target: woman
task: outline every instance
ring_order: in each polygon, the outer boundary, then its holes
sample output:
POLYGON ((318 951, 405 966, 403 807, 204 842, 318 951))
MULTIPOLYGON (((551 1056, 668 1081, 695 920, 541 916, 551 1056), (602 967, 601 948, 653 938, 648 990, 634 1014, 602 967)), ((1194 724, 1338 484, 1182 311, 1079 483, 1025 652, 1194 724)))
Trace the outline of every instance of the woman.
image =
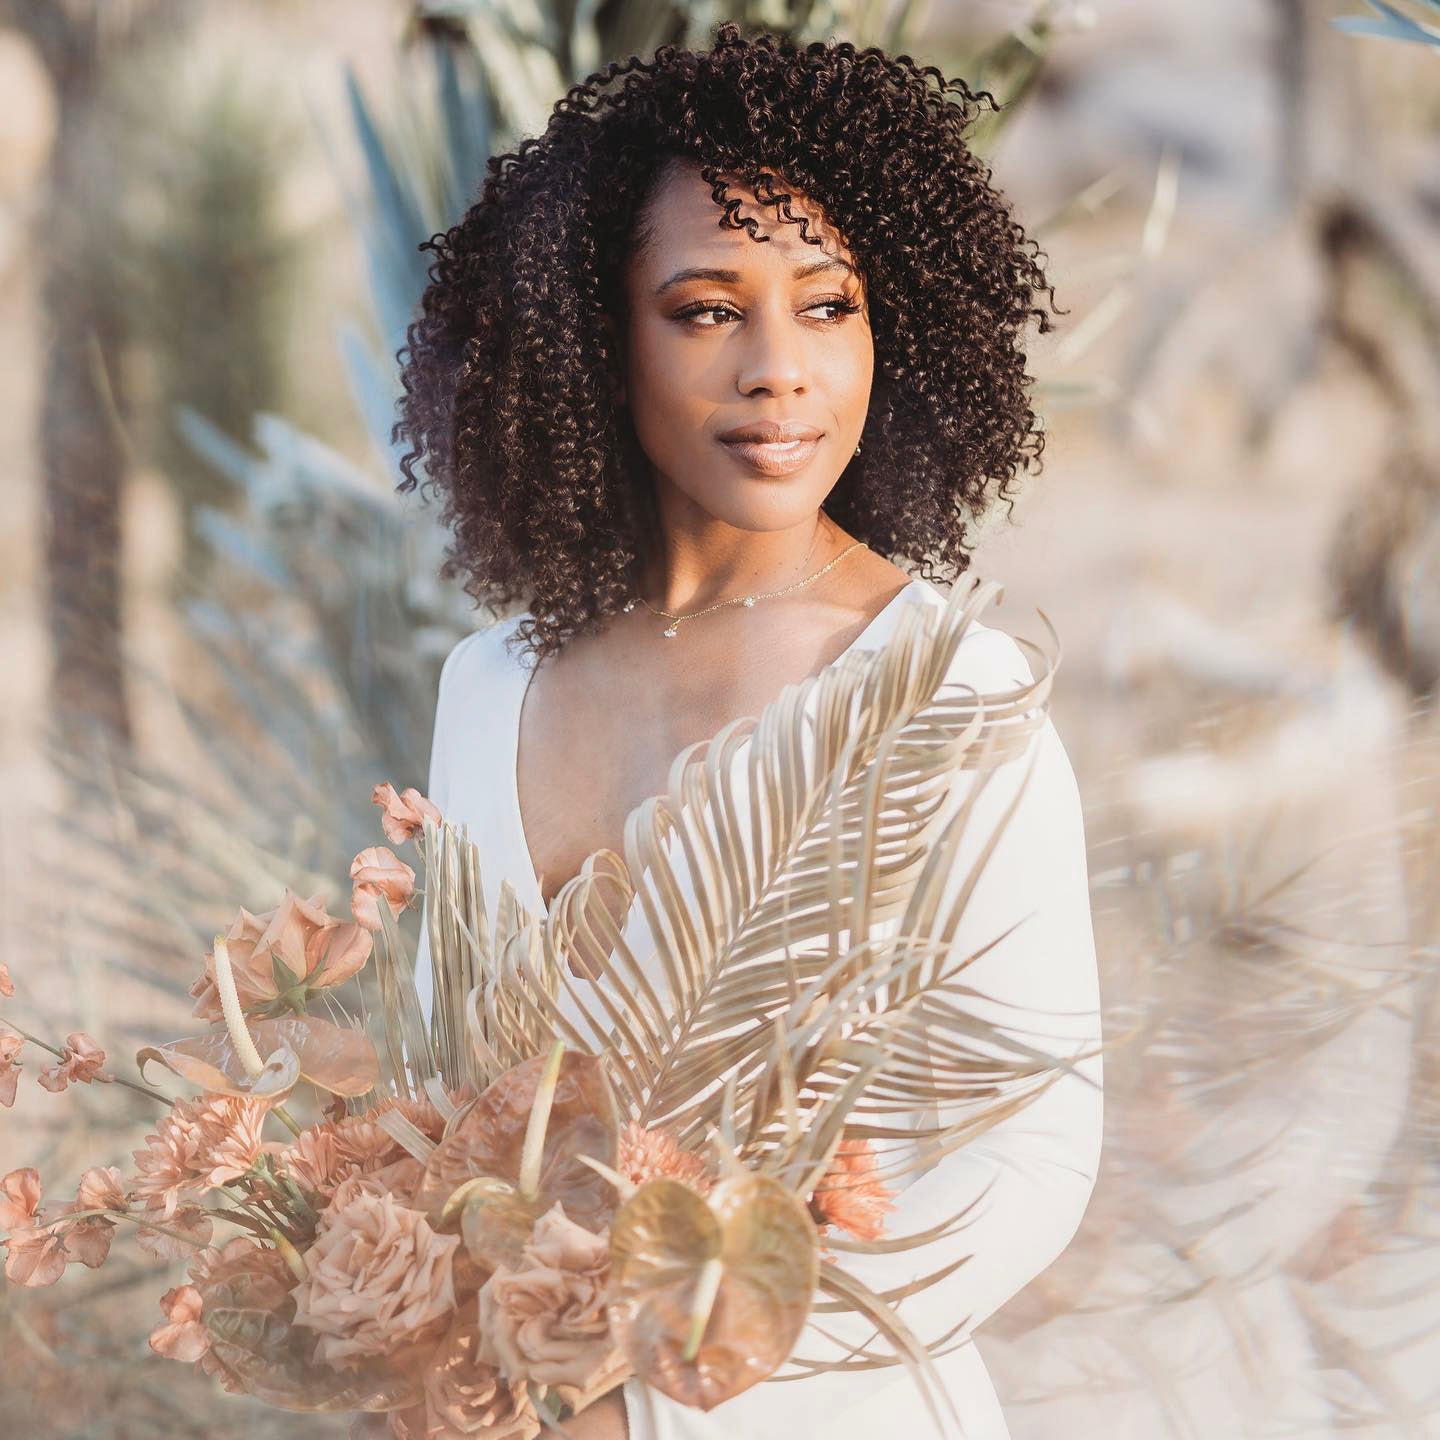
MULTIPOLYGON (((962 135, 981 107, 965 85, 872 49, 744 38, 726 23, 708 53, 661 50, 610 68, 559 101, 543 137, 492 163, 482 196, 456 227, 433 241, 432 281, 402 354, 406 489, 421 458, 457 538, 445 566, 477 601, 529 608, 459 642, 443 667, 432 754, 430 798, 478 844, 491 912, 503 877, 537 914, 598 848, 623 851, 625 816, 665 785, 675 755, 857 647, 884 644, 906 603, 943 605, 941 591, 894 560, 955 578, 968 566, 968 531, 1042 447, 1019 341, 1049 287, 1024 235, 962 135)), ((1100 1145, 1099 1057, 1020 1112, 901 1190, 889 1233, 917 1232, 974 1198, 974 1218, 957 1237, 900 1255, 845 1258, 876 1289, 890 1289, 953 1258, 966 1263, 901 1308, 926 1341, 970 1319, 937 1367, 969 1440, 1000 1440, 1008 1431, 969 1331, 1052 1261, 1070 1240, 1091 1193, 1100 1145)), ((1083 1016, 1094 1039, 1098 1008, 1079 797, 1067 757, 1047 717, 1036 772, 966 912, 995 944, 980 967, 996 1003, 1083 1016)), ((578 1440, 828 1436, 935 1433, 905 1370, 894 1367, 758 1385, 707 1413, 680 1406, 634 1382, 566 1425, 578 1440)), ((951 678, 990 692, 1032 680, 1018 645, 1005 631, 975 623, 958 648, 951 678)), ((835 1359, 846 1352, 807 1330, 800 1352, 835 1359)), ((870 1331, 823 1316, 830 1333, 864 1343, 870 1331)))

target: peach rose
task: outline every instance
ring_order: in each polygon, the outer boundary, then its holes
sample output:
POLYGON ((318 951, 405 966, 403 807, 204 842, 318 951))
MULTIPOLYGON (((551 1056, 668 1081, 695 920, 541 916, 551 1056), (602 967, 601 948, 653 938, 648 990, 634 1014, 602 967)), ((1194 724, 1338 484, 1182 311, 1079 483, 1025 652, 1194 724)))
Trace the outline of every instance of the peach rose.
POLYGON ((370 931, 380 930, 381 922, 378 906, 382 900, 388 903, 392 916, 397 916, 412 902, 415 891, 416 872, 385 847, 369 847, 355 856, 349 871, 352 882, 351 909, 356 921, 370 931))
POLYGON ((441 811, 414 787, 408 787, 397 795, 392 783, 385 782, 376 785, 372 791, 371 801, 382 808, 381 825, 388 840, 393 844, 403 843, 423 833, 423 820, 430 817, 437 825, 442 823, 441 811))
POLYGON ((493 1365, 479 1359, 479 1332, 473 1311, 467 1307, 464 1318, 457 1318, 439 1355, 426 1371, 423 1434, 434 1436, 483 1436, 487 1440, 531 1440, 543 1429, 523 1381, 506 1381, 493 1365))
POLYGON ((573 1407, 588 1402, 599 1384, 624 1370, 604 1312, 610 1265, 608 1238, 588 1231, 571 1221, 558 1201, 537 1221, 518 1268, 501 1267, 488 1279, 479 1294, 480 1358, 494 1365, 512 1382, 529 1380, 555 1388, 560 1398, 573 1407))
POLYGON ((389 1193, 378 1196, 362 1192, 331 1216, 306 1254, 308 1274, 295 1288, 295 1324, 320 1332, 314 1356, 321 1364, 348 1365, 439 1332, 456 1308, 451 1265, 461 1237, 435 1233, 424 1215, 397 1203, 389 1193))
MULTIPOLYGON (((327 914, 320 894, 302 900, 287 886, 280 905, 258 916, 241 907, 225 938, 242 1008, 249 1010, 274 1004, 283 992, 277 978, 277 965, 286 986, 303 986, 304 993, 339 985, 359 971, 369 957, 374 941, 363 927, 327 914)), ((192 984, 189 992, 196 1000, 193 1014, 214 1022, 222 1018, 212 952, 206 952, 204 973, 192 984)))
POLYGON ((374 1170, 353 1170, 338 1184, 328 1205, 320 1214, 318 1224, 323 1229, 357 1197, 364 1193, 377 1197, 388 1193, 402 1205, 408 1205, 424 1173, 424 1166, 415 1158, 407 1154, 390 1164, 374 1170))

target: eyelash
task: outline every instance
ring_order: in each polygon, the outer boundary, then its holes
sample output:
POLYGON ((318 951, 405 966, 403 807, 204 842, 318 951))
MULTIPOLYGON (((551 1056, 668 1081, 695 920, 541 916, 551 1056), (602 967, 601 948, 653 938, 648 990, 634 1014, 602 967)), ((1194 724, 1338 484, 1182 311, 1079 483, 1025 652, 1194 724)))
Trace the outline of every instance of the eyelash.
MULTIPOLYGON (((862 307, 841 297, 814 302, 807 309, 826 307, 839 311, 839 315, 820 323, 826 325, 839 325, 848 316, 859 313, 862 307)), ((700 302, 677 313, 676 319, 689 322, 699 315, 711 313, 735 313, 727 306, 712 302, 700 302)), ((697 329, 714 329, 723 328, 718 325, 692 326, 697 329)))

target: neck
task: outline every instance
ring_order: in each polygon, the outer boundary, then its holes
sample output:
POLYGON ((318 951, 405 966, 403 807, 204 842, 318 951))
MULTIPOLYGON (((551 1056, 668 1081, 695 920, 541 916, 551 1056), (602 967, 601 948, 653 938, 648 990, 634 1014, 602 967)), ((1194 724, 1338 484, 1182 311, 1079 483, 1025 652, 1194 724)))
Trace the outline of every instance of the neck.
POLYGON ((716 524, 699 533, 666 532, 659 554, 641 567, 640 594, 657 609, 681 613, 739 597, 769 593, 807 578, 855 542, 821 511, 803 525, 782 531, 759 534, 716 524))

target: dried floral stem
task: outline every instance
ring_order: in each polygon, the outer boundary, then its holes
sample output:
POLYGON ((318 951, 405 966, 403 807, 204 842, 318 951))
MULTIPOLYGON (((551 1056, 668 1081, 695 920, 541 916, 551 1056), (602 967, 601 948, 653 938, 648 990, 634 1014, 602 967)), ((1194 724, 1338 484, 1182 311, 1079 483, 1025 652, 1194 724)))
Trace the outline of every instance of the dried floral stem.
POLYGON ((283 1106, 277 1105, 270 1108, 271 1112, 297 1137, 303 1133, 303 1127, 300 1126, 283 1106))
POLYGON ((223 1217, 233 1224, 246 1229, 255 1234, 267 1236, 272 1228, 264 1219, 246 1209, 238 1209, 216 1208, 208 1213, 223 1217))
POLYGON ((269 1235, 286 1264, 298 1282, 308 1278, 308 1271, 303 1257, 287 1237, 277 1228, 271 1227, 269 1235))
MULTIPOLYGON (((49 1230, 87 1218, 105 1217, 114 1220, 125 1220, 143 1229, 151 1230, 197 1248, 204 1248, 207 1242, 201 1242, 179 1231, 153 1222, 123 1210, 102 1207, 96 1209, 73 1211, 33 1227, 38 1230, 49 1230)), ((208 1210, 207 1214, 220 1213, 208 1210)))
POLYGON ((540 1078, 527 1126, 522 1153, 518 1188, 521 1195, 528 1199, 534 1198, 538 1190, 545 1135, 566 1047, 563 1041, 557 1039, 548 1057, 540 1078))
MULTIPOLYGON (((128 1080, 120 1076, 107 1074, 102 1077, 96 1077, 104 1083, 118 1084, 147 1097, 155 1100, 168 1107, 172 1105, 173 1101, 160 1092, 128 1080)), ((27 1042, 40 1048, 64 1061, 66 1054, 65 1050, 54 1046, 27 1031, 7 1018, 3 1022, 6 1027, 18 1034, 27 1042)))

